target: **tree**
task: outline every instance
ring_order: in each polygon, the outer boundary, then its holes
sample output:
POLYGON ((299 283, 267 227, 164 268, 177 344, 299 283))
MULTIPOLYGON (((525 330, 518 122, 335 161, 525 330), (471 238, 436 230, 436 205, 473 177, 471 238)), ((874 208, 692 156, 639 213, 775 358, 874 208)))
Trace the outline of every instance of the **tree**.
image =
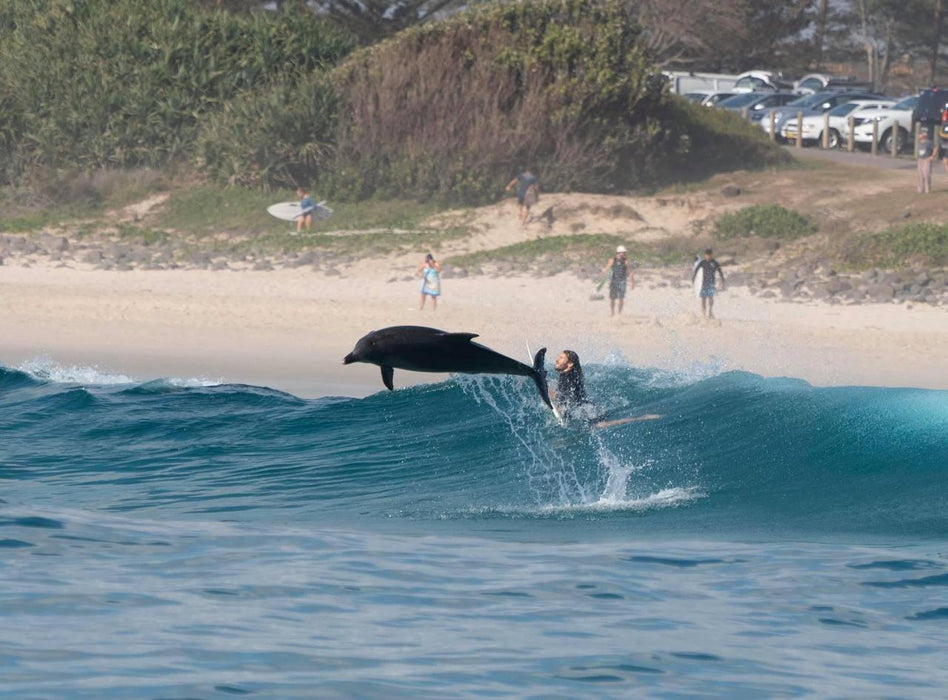
POLYGON ((410 26, 441 17, 469 4, 463 0, 401 0, 394 2, 390 0, 316 0, 315 5, 317 11, 327 14, 344 28, 351 32, 364 44, 371 44, 394 34, 410 26))
POLYGON ((764 3, 753 0, 629 0, 629 11, 645 29, 648 44, 660 65, 695 65, 707 70, 743 70, 776 65, 782 53, 801 41, 800 33, 810 22, 808 10, 813 0, 776 0, 764 3))

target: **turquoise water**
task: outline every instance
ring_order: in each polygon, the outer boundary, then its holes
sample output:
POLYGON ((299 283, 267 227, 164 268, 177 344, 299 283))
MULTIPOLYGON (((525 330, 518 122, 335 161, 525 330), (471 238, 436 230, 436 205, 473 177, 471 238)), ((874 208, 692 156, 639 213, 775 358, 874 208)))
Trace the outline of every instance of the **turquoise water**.
POLYGON ((948 683, 948 392, 875 388, 814 388, 801 381, 738 373, 680 375, 614 364, 586 367, 589 391, 613 417, 652 413, 665 417, 597 432, 556 426, 523 378, 466 378, 356 398, 303 399, 261 387, 162 380, 147 383, 49 364, 0 371, 0 698, 641 697, 940 697, 948 683))

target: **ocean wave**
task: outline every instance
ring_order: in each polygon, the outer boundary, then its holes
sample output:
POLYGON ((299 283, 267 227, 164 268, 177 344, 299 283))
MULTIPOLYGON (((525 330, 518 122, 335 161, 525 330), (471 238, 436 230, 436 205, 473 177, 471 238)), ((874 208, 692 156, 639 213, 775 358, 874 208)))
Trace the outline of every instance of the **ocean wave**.
POLYGON ((764 378, 743 372, 723 372, 687 381, 656 381, 656 371, 613 363, 586 367, 589 392, 612 419, 652 413, 662 418, 600 430, 559 426, 538 399, 532 383, 519 377, 466 376, 357 399, 306 400, 262 387, 154 382, 106 382, 62 383, 42 377, 43 371, 0 370, 0 432, 6 451, 2 475, 8 495, 28 501, 38 493, 81 507, 148 513, 168 511, 190 518, 287 519, 297 522, 337 523, 349 519, 433 519, 550 518, 615 521, 631 517, 637 530, 700 533, 879 533, 888 535, 943 536, 948 533, 948 477, 943 464, 948 445, 948 392, 874 388, 815 388, 800 380, 764 378))

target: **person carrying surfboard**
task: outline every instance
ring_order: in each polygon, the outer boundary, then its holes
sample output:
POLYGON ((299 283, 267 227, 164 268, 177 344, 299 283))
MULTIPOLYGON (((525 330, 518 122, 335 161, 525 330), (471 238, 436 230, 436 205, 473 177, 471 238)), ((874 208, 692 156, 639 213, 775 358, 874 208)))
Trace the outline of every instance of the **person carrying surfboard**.
POLYGON ((701 274, 701 287, 700 294, 702 315, 709 319, 713 319, 713 303, 716 289, 715 282, 715 274, 720 275, 722 292, 725 288, 725 279, 720 265, 713 257, 712 248, 707 248, 704 253, 704 258, 695 267, 692 279, 693 283, 701 274))
POLYGON ((610 306, 610 316, 614 316, 616 312, 616 302, 618 302, 618 314, 622 313, 627 286, 634 288, 634 276, 627 258, 627 251, 624 245, 619 245, 616 250, 616 254, 608 262, 603 271, 603 277, 611 272, 609 292, 610 306))
POLYGON ((317 204, 311 195, 304 188, 300 187, 297 190, 297 195, 300 199, 300 212, 296 218, 296 232, 301 233, 304 227, 308 231, 311 229, 317 204))

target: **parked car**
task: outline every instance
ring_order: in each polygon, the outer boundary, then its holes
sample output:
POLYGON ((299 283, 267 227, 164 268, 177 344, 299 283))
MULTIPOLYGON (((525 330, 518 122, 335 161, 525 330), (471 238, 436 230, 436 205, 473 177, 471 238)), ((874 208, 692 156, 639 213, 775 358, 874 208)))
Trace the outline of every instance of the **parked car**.
POLYGON ((860 90, 871 90, 871 84, 858 81, 852 76, 842 77, 818 73, 812 73, 803 76, 794 83, 794 91, 800 94, 812 94, 832 90, 843 90, 847 91, 860 90))
MULTIPOLYGON (((820 115, 838 105, 852 100, 870 99, 874 100, 885 99, 883 96, 872 93, 840 91, 827 91, 801 96, 782 107, 773 109, 776 139, 781 142, 785 140, 781 133, 785 122, 790 119, 796 120, 797 113, 803 112, 804 116, 815 114, 820 115)), ((763 116, 760 122, 762 128, 769 134, 771 120, 767 114, 763 116)))
POLYGON ((948 90, 944 89, 934 88, 920 92, 913 111, 913 122, 919 122, 932 136, 936 128, 940 129, 940 137, 943 142, 948 136, 948 90))
POLYGON ((729 92, 716 92, 707 96, 700 104, 704 106, 717 106, 722 101, 734 96, 736 93, 728 91, 729 92))
POLYGON ((744 92, 760 92, 786 90, 790 90, 792 83, 784 78, 781 74, 770 71, 765 71, 756 70, 752 71, 748 71, 739 75, 732 89, 735 93, 744 92))
POLYGON ((745 114, 752 121, 759 121, 771 109, 788 103, 799 97, 793 93, 783 91, 777 92, 741 93, 720 102, 716 106, 745 114))
POLYGON ((919 99, 919 95, 912 95, 897 102, 888 109, 881 109, 871 115, 856 118, 853 138, 856 146, 866 149, 870 149, 873 141, 873 122, 877 122, 878 146, 884 151, 892 149, 892 140, 895 136, 897 124, 900 150, 907 150, 914 144, 914 109, 919 99))
MULTIPOLYGON (((890 100, 856 100, 841 104, 824 113, 805 115, 802 121, 802 140, 805 145, 820 143, 823 139, 824 125, 828 126, 827 139, 829 148, 836 148, 849 138, 848 120, 851 115, 855 118, 871 117, 873 113, 881 109, 889 107, 895 104, 890 100)), ((796 140, 797 120, 795 116, 785 121, 780 134, 785 140, 796 140)))

